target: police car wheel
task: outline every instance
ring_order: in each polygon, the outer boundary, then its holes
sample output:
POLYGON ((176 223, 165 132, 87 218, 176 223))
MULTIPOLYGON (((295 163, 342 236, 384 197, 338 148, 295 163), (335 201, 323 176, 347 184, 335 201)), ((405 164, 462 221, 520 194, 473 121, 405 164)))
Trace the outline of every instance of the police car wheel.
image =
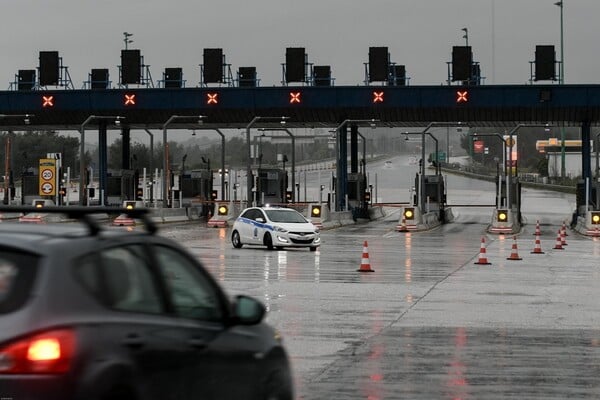
POLYGON ((273 248, 273 244, 271 235, 268 233, 266 233, 263 240, 264 244, 267 248, 267 249, 272 250, 273 248))
POLYGON ((240 248, 244 245, 241 242, 240 236, 238 231, 233 231, 231 239, 233 244, 234 248, 240 248))

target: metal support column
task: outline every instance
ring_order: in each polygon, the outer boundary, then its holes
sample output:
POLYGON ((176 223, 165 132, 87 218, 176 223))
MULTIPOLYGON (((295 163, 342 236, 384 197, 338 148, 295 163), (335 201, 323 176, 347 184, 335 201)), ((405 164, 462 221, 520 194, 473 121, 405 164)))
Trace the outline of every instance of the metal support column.
POLYGON ((107 120, 100 120, 98 129, 99 131, 99 172, 98 170, 99 178, 99 191, 98 195, 102 206, 106 204, 107 176, 107 162, 108 158, 107 153, 107 120))
POLYGON ((350 140, 350 173, 358 173, 358 127, 355 123, 351 125, 350 140))

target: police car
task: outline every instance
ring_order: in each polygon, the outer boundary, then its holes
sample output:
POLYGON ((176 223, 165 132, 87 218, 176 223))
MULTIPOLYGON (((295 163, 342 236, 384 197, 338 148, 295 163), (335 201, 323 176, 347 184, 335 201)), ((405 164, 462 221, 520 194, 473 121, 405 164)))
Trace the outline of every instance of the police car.
POLYGON ((281 249, 285 247, 308 248, 314 252, 321 244, 319 229, 297 211, 289 208, 265 206, 246 208, 235 221, 232 228, 231 239, 234 248, 240 248, 244 245, 256 245, 265 246, 269 249, 281 249))

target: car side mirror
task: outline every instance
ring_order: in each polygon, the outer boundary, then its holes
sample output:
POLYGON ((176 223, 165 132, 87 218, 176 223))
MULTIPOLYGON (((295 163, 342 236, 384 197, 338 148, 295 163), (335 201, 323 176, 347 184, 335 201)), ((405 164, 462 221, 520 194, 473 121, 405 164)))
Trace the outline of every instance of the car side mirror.
POLYGON ((260 323, 263 319, 266 313, 266 309, 264 305, 254 298, 244 295, 239 295, 234 298, 233 312, 234 316, 239 323, 243 325, 252 325, 260 323))
POLYGON ((257 217, 256 220, 258 222, 263 223, 265 222, 264 218, 260 217, 257 217))

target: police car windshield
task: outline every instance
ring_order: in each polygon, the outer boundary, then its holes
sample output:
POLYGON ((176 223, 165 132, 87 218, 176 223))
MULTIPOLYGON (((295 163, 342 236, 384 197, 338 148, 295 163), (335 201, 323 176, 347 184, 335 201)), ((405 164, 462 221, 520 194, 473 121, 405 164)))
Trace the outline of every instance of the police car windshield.
POLYGON ((268 217, 272 222, 291 223, 306 223, 307 221, 301 214, 295 211, 291 210, 265 210, 268 217))

